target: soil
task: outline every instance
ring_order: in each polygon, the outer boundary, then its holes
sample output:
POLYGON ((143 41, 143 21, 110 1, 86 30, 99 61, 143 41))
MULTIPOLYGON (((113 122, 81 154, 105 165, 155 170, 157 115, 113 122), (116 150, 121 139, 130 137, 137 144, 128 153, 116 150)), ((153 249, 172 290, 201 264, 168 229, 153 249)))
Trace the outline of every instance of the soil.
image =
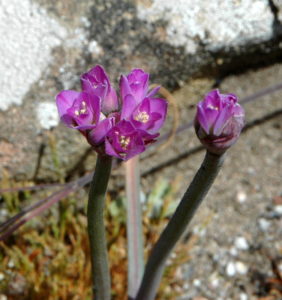
MULTIPOLYGON (((186 244, 190 257, 190 261, 180 269, 185 282, 183 286, 184 294, 179 300, 197 299, 226 300, 282 299, 282 142, 282 89, 245 104, 247 130, 245 130, 236 145, 227 151, 225 163, 211 190, 188 229, 186 236, 181 243, 186 244), (189 242, 193 237, 193 247, 189 242)), ((204 157, 204 151, 197 150, 199 143, 196 139, 192 127, 177 136, 169 147, 148 159, 144 159, 142 164, 143 172, 147 174, 143 180, 144 188, 147 191, 160 176, 172 180, 180 175, 179 183, 183 194, 204 157), (170 160, 175 163, 166 165, 161 165, 170 160)), ((277 65, 226 78, 220 83, 219 87, 222 92, 229 92, 237 94, 240 99, 258 92, 262 89, 280 83, 282 76, 282 65, 277 65)), ((201 99, 202 95, 209 91, 214 82, 206 79, 198 79, 175 92, 174 96, 180 108, 180 124, 192 120, 195 111, 195 103, 201 99)))

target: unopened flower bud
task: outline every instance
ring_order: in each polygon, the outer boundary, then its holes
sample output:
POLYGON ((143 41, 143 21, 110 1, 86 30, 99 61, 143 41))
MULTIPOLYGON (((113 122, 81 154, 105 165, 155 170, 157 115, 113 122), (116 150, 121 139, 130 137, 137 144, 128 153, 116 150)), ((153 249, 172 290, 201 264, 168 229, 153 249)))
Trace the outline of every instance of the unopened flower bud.
POLYGON ((197 135, 201 142, 209 152, 220 155, 236 142, 244 125, 244 118, 245 114, 243 109, 239 104, 236 95, 232 94, 220 94, 219 90, 213 90, 206 95, 203 101, 199 102, 197 106, 197 112, 195 120, 195 130, 197 135))

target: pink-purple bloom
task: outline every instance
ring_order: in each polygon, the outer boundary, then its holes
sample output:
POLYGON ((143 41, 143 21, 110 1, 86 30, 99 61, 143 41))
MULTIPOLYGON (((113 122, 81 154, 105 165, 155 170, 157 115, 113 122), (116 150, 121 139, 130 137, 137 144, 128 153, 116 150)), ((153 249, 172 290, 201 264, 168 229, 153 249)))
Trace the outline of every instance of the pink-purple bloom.
POLYGON ((61 119, 67 126, 78 130, 82 133, 97 152, 117 157, 121 159, 126 160, 144 151, 149 144, 153 143, 159 134, 158 132, 164 123, 167 111, 167 103, 164 99, 154 97, 157 92, 159 87, 149 91, 149 74, 140 69, 134 69, 126 76, 122 75, 120 81, 120 98, 112 86, 108 76, 102 66, 97 65, 89 71, 81 76, 81 82, 82 92, 79 92, 70 90, 62 91, 57 95, 56 100, 58 111, 61 119))
POLYGON ((197 106, 197 112, 195 120, 195 128, 197 136, 205 147, 211 152, 217 154, 221 154, 227 150, 232 145, 236 142, 244 125, 244 118, 245 114, 243 109, 239 104, 236 95, 232 94, 220 94, 219 90, 213 90, 206 95, 203 101, 200 101, 197 106))

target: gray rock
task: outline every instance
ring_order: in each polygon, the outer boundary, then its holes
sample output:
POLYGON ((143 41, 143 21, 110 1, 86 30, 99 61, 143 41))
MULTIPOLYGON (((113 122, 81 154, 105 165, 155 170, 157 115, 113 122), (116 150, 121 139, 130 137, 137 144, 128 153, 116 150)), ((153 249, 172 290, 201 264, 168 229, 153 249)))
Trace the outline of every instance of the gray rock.
MULTIPOLYGON (((77 133, 58 125, 54 97, 61 89, 79 88, 79 74, 98 63, 104 65, 115 82, 121 72, 127 73, 132 67, 141 67, 152 73, 152 79, 171 89, 175 88, 197 75, 209 76, 212 74, 220 77, 240 68, 259 64, 266 60, 270 63, 276 59, 280 50, 279 38, 281 34, 281 1, 254 0, 234 1, 180 1, 176 3, 164 0, 140 0, 136 2, 127 0, 116 1, 112 0, 78 1, 23 0, 19 2, 15 0, 2 0, 0 11, 0 31, 1 37, 0 58, 0 178, 4 174, 17 179, 56 180, 70 175, 90 148, 77 133)), ((85 168, 93 168, 92 161, 85 168)))

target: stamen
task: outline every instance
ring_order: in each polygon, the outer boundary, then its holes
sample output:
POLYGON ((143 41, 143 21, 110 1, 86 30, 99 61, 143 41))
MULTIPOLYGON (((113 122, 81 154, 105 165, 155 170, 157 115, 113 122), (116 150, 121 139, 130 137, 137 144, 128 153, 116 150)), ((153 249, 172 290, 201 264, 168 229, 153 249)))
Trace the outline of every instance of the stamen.
POLYGON ((144 112, 139 112, 134 118, 135 120, 143 123, 147 123, 149 120, 149 116, 146 112, 142 111, 144 112))
POLYGON ((121 146, 124 150, 126 150, 130 142, 130 137, 128 137, 122 135, 119 137, 119 141, 121 146))
POLYGON ((75 111, 75 115, 78 116, 82 115, 80 114, 84 114, 88 111, 87 110, 86 102, 84 101, 81 102, 81 107, 80 109, 75 111))
POLYGON ((210 104, 207 106, 207 107, 213 110, 217 110, 218 112, 219 108, 210 104))

